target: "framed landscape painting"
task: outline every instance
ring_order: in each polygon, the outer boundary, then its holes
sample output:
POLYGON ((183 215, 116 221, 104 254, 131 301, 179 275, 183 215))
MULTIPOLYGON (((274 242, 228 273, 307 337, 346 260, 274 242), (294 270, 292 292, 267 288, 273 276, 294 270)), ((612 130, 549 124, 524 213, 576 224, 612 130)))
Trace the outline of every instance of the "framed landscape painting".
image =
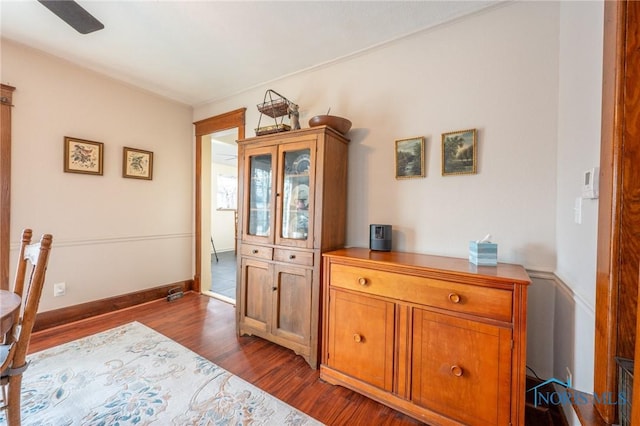
POLYGON ((442 134, 442 176, 449 175, 474 174, 477 172, 477 156, 476 129, 465 130, 450 132, 442 134))
POLYGON ((153 152, 126 147, 123 147, 123 177, 128 178, 152 180, 153 166, 153 152))
POLYGON ((405 179, 416 178, 425 176, 425 156, 424 151, 425 141, 425 137, 416 137, 412 138, 395 140, 395 159, 396 179, 405 179))
POLYGON ((99 175, 103 175, 103 143, 69 137, 64 137, 64 172, 75 173, 99 175))

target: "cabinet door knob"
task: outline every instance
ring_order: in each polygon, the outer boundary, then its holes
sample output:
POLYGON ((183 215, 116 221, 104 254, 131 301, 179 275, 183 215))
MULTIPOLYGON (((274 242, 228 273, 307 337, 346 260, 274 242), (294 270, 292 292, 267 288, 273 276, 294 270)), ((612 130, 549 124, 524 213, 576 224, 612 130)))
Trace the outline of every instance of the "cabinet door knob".
POLYGON ((358 279, 358 283, 363 286, 367 285, 367 283, 368 283, 366 278, 362 277, 361 277, 359 278, 358 279))
POLYGON ((292 254, 290 256, 289 254, 289 259, 292 260, 296 258, 296 255, 292 254))
POLYGON ((461 298, 458 294, 454 293, 450 293, 448 297, 451 302, 454 303, 460 303, 461 299, 461 298))
POLYGON ((363 339, 361 335, 356 333, 356 334, 353 335, 353 338, 356 343, 360 343, 362 340, 363 339))
POLYGON ((460 367, 456 365, 452 365, 450 369, 452 374, 457 377, 461 377, 463 374, 463 369, 460 367))
POLYGON ((272 287, 272 291, 277 291, 277 287, 273 286, 275 287, 272 287))
POLYGON ((258 253, 258 249, 253 249, 252 252, 252 254, 257 254, 258 253))

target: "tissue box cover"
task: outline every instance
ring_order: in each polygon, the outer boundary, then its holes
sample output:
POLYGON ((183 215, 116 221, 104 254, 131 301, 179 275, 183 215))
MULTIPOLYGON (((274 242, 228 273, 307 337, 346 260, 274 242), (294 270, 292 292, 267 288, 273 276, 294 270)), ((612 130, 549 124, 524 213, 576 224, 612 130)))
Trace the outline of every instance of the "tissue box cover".
POLYGON ((469 246, 469 261, 474 264, 484 266, 493 266, 497 265, 497 243, 470 241, 469 246))

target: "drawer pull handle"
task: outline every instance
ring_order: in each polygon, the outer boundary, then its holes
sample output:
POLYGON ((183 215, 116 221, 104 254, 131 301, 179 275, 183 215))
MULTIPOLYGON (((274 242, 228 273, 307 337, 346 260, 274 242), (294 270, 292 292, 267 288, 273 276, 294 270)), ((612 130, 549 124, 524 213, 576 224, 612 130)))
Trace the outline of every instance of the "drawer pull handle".
POLYGON ((289 254, 289 259, 292 260, 294 260, 296 257, 296 255, 292 254, 290 256, 289 254))
POLYGON ((353 338, 356 343, 358 343, 362 342, 363 338, 361 335, 356 333, 356 334, 353 335, 353 338))
POLYGON ((458 294, 454 293, 450 293, 448 297, 451 302, 456 304, 461 302, 461 298, 458 294))
POLYGON ((459 377, 463 376, 463 369, 460 367, 456 365, 452 365, 450 369, 452 374, 457 377, 459 377))
POLYGON ((260 251, 257 249, 253 249, 252 252, 252 254, 256 254, 260 251))
POLYGON ((363 286, 367 285, 368 283, 367 279, 363 277, 359 277, 361 278, 358 278, 358 283, 363 286))

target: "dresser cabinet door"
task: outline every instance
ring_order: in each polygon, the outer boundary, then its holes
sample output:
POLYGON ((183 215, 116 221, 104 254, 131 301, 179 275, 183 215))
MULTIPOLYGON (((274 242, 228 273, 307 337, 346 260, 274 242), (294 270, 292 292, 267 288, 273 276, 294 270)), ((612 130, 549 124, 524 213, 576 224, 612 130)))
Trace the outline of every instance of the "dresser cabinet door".
POLYGON ((240 321, 241 325, 246 325, 262 331, 267 331, 271 306, 271 297, 273 280, 272 265, 268 262, 243 257, 241 260, 241 281, 239 284, 241 287, 241 299, 238 304, 240 308, 240 321))
POLYGON ((469 425, 508 425, 510 416, 511 329, 454 317, 419 309, 414 309, 412 399, 415 404, 422 406, 469 425))
POLYGON ((331 289, 330 294, 329 351, 328 362, 329 366, 346 374, 385 390, 391 391, 393 384, 394 319, 394 303, 365 296, 331 289))
POLYGON ((273 322, 271 333, 278 336, 302 345, 309 345, 311 333, 312 289, 312 270, 299 267, 280 265, 275 265, 275 285, 273 289, 273 322))

